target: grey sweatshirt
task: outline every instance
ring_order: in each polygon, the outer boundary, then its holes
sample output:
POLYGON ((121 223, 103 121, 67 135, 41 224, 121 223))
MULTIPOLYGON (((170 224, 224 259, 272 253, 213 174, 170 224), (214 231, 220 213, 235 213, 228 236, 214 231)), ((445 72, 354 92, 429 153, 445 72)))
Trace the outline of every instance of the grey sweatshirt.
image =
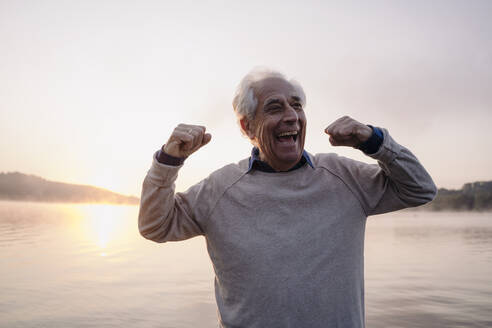
POLYGON ((289 172, 270 173, 254 170, 248 172, 248 159, 221 168, 183 193, 175 193, 174 183, 180 167, 161 164, 155 158, 143 184, 139 217, 139 230, 144 237, 157 242, 176 241, 199 235, 204 235, 215 273, 215 293, 221 327, 364 327, 364 230, 367 216, 423 204, 433 199, 436 193, 436 187, 428 173, 411 152, 394 141, 384 128, 384 141, 377 153, 371 155, 380 165, 363 163, 333 154, 309 155, 315 167, 307 165, 289 172))

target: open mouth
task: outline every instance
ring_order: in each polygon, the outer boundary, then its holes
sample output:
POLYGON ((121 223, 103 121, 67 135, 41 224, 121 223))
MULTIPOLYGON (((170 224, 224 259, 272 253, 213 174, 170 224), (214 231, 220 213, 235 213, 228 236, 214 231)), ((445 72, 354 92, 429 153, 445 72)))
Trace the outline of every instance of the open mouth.
POLYGON ((279 133, 276 137, 278 141, 282 142, 286 142, 291 141, 296 142, 298 135, 298 131, 288 131, 280 133, 279 133))

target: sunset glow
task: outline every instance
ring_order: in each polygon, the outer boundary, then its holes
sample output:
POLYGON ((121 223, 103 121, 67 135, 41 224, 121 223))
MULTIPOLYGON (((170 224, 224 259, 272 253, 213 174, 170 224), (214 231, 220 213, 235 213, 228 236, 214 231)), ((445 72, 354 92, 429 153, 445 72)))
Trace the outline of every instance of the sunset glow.
POLYGON ((95 247, 93 251, 102 256, 106 256, 110 255, 114 247, 138 238, 138 234, 131 230, 137 230, 136 224, 128 228, 127 223, 130 215, 136 215, 135 210, 132 206, 121 206, 94 204, 88 205, 72 205, 70 208, 71 211, 69 215, 72 219, 72 231, 77 235, 77 239, 84 240, 91 244, 95 247))

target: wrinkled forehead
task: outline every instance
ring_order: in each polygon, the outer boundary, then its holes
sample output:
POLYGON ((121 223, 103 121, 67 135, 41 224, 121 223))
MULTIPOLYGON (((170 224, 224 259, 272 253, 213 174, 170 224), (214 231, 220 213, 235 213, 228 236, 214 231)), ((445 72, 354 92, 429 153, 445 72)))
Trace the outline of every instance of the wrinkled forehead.
POLYGON ((275 77, 271 77, 256 82, 252 85, 256 96, 258 100, 258 105, 262 105, 267 100, 272 97, 277 98, 284 98, 288 100, 294 97, 300 98, 301 96, 293 85, 288 81, 282 78, 275 77))

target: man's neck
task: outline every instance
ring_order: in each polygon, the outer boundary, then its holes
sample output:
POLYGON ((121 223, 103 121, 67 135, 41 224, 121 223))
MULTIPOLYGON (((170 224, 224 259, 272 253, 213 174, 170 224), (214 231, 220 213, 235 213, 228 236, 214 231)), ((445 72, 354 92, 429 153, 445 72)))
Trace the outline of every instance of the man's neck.
POLYGON ((255 146, 252 151, 252 157, 250 158, 251 164, 250 162, 250 167, 260 171, 272 173, 281 172, 286 172, 295 170, 301 167, 308 161, 305 157, 304 152, 299 160, 288 168, 284 170, 280 170, 276 169, 270 165, 267 161, 263 160, 261 154, 260 150, 255 146))

